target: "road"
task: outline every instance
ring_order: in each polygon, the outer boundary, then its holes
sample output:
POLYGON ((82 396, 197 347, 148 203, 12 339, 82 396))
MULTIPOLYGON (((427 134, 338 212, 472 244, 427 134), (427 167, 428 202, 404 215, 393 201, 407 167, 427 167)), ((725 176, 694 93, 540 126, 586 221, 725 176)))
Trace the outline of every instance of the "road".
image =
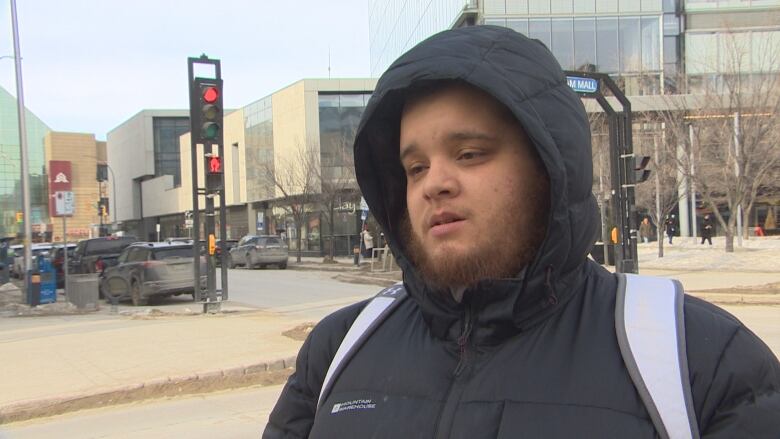
MULTIPOLYGON (((372 296, 381 291, 381 286, 349 283, 333 280, 339 272, 312 271, 287 269, 281 270, 273 268, 256 270, 230 269, 228 274, 229 286, 229 302, 225 305, 236 308, 261 309, 280 313, 295 314, 318 320, 325 315, 344 306, 372 296)), ((120 302, 116 311, 142 312, 146 309, 153 308, 168 312, 181 312, 187 309, 200 312, 202 306, 193 303, 191 295, 187 294, 181 296, 152 298, 148 306, 142 307, 135 307, 127 300, 120 302)), ((110 306, 105 305, 99 314, 111 314, 110 306)), ((218 285, 220 279, 218 271, 218 285)))
POLYGON ((256 270, 237 269, 229 269, 229 297, 232 302, 253 307, 264 308, 278 312, 303 312, 310 310, 316 315, 319 308, 328 308, 339 307, 371 296, 379 292, 382 288, 374 285, 356 284, 340 282, 333 279, 335 272, 268 269, 256 270))
MULTIPOLYGON (((178 437, 199 438, 257 438, 262 430, 282 388, 278 386, 260 387, 173 399, 156 400, 121 406, 79 412, 0 427, 0 439, 65 438, 160 438, 178 437)), ((739 318, 770 346, 776 355, 780 354, 780 306, 725 306, 724 308, 739 318)))

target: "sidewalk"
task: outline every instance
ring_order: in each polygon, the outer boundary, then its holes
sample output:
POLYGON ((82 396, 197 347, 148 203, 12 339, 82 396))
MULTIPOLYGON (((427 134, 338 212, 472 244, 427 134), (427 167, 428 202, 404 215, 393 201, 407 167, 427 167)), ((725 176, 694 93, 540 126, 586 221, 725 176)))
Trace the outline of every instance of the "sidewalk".
POLYGON ((169 315, 141 314, 130 317, 103 316, 93 315, 25 318, 8 318, 0 320, 0 357, 3 361, 0 382, 0 424, 76 410, 160 396, 209 391, 262 383, 282 382, 289 374, 301 342, 282 335, 283 331, 292 329, 302 321, 266 312, 231 312, 229 304, 225 312, 214 315, 169 315))
MULTIPOLYGON (((94 314, 24 317, 0 317, 0 424, 63 413, 76 410, 163 396, 171 396, 251 385, 283 382, 294 366, 294 358, 302 342, 281 334, 304 323, 303 318, 241 308, 226 302, 221 314, 207 315, 196 313, 141 313, 130 316, 94 314)), ((708 270, 689 261, 684 270, 665 267, 641 269, 642 274, 673 277, 681 280, 688 292, 717 303, 780 304, 780 271, 752 272, 708 270), (755 289, 766 284, 775 284, 769 288, 755 289)), ((341 281, 390 285, 400 279, 400 272, 371 273, 367 265, 356 266, 341 258, 337 264, 323 264, 321 258, 304 258, 299 265, 291 258, 290 269, 330 270, 341 281)))

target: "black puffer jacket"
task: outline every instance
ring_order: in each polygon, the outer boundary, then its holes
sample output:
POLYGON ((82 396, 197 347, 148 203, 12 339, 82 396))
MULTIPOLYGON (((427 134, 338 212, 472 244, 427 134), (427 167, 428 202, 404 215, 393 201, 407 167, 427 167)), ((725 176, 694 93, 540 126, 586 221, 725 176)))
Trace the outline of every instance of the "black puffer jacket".
MULTIPOLYGON (((348 364, 315 418, 315 410, 322 382, 335 351, 365 302, 331 314, 316 327, 300 351, 295 371, 272 414, 263 437, 370 438, 655 438, 654 426, 623 364, 615 333, 614 318, 616 281, 614 276, 586 258, 600 224, 591 188, 590 136, 587 118, 580 100, 568 87, 559 65, 543 45, 504 28, 474 27, 436 34, 397 60, 382 77, 365 112, 355 144, 356 168, 361 189, 404 271, 404 283, 411 296, 387 319, 348 364), (462 303, 427 290, 404 255, 397 231, 398 220, 405 207, 405 181, 398 159, 401 92, 416 82, 457 78, 490 93, 512 111, 536 147, 546 167, 551 182, 551 210, 547 236, 534 261, 516 279, 486 280, 465 294, 462 303)), ((688 297, 685 303, 687 344, 694 403, 703 438, 780 437, 780 365, 767 347, 735 318, 708 303, 688 297)))

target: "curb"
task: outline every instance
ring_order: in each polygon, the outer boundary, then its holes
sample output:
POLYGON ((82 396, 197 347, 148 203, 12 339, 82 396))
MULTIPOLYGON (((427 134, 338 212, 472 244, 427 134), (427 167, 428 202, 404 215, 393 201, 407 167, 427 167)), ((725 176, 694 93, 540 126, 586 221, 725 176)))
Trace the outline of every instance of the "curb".
POLYGON ((355 273, 362 273, 361 269, 356 267, 353 265, 345 266, 337 264, 330 265, 326 264, 309 264, 303 263, 299 265, 292 262, 288 264, 288 269, 303 271, 315 271, 332 272, 355 273))
POLYGON ((94 393, 85 392, 76 394, 44 398, 14 403, 0 408, 0 425, 4 424, 57 415, 87 409, 96 408, 158 398, 210 392, 256 385, 269 385, 283 383, 294 370, 296 358, 295 356, 273 361, 175 377, 162 378, 138 384, 127 385, 94 393))
POLYGON ((686 294, 697 297, 714 304, 727 305, 780 305, 780 294, 774 294, 770 293, 766 294, 756 293, 751 294, 707 292, 705 289, 701 291, 686 291, 686 294))

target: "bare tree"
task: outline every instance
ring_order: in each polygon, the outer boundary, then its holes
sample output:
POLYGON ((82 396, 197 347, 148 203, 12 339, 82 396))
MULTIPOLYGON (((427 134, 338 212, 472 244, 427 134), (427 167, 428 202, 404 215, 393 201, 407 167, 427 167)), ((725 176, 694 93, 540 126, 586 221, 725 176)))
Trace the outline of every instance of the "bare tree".
POLYGON ((323 154, 322 165, 317 171, 321 187, 320 208, 329 226, 330 234, 327 240, 327 252, 325 262, 333 262, 335 254, 334 244, 335 214, 339 207, 343 205, 344 200, 356 198, 359 192, 356 179, 353 154, 351 149, 355 134, 354 129, 347 132, 343 132, 335 144, 329 145, 327 152, 323 154))
MULTIPOLYGON (((681 193, 677 186, 677 176, 679 172, 679 163, 670 153, 669 149, 663 146, 663 124, 653 115, 648 115, 650 119, 651 133, 643 136, 634 136, 636 140, 645 140, 641 144, 641 154, 651 156, 649 167, 651 174, 649 181, 636 185, 636 206, 643 208, 650 213, 651 220, 655 226, 658 237, 658 257, 662 258, 664 254, 664 220, 671 212, 680 200, 681 193)), ((639 146, 635 141, 635 150, 640 150, 639 146)))
POLYGON ((265 172, 279 194, 279 204, 293 219, 296 228, 297 254, 296 262, 301 262, 302 242, 301 230, 305 222, 307 215, 318 200, 321 183, 319 179, 320 160, 317 148, 298 142, 292 151, 279 157, 273 167, 269 163, 265 167, 265 172))
MULTIPOLYGON (((668 99, 670 111, 660 112, 665 119, 668 147, 681 148, 682 154, 673 153, 681 170, 695 185, 705 204, 711 208, 726 237, 725 251, 733 252, 738 214, 743 216, 744 224, 747 228, 747 216, 754 203, 759 189, 770 183, 769 179, 780 158, 780 151, 776 146, 778 139, 778 111, 780 107, 780 77, 778 73, 780 54, 777 47, 757 48, 746 44, 746 39, 738 33, 718 33, 719 49, 716 65, 710 65, 708 69, 714 73, 696 78, 697 84, 692 94, 684 99, 668 99), (729 217, 725 218, 718 207, 726 205, 729 217)), ((753 45, 771 44, 771 40, 752 39, 753 45)), ((714 62, 703 58, 700 63, 714 62)))

